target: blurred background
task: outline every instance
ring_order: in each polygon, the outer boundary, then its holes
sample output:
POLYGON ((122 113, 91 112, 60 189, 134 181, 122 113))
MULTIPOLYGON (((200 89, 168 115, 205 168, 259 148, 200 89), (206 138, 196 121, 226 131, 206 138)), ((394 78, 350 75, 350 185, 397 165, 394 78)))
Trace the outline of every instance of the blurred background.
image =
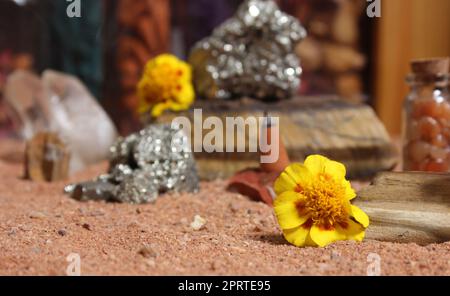
MULTIPOLYGON (((0 137, 10 136, 12 127, 4 106, 2 96, 7 77, 16 69, 26 69, 39 73, 46 69, 53 69, 75 75, 80 78, 111 116, 123 135, 140 128, 140 123, 135 113, 137 101, 135 88, 147 60, 160 53, 171 52, 182 58, 186 58, 193 44, 211 33, 214 28, 233 14, 242 0, 81 0, 81 17, 68 18, 66 11, 71 2, 63 0, 0 0, 0 137)), ((381 0, 381 18, 369 18, 366 13, 368 2, 364 0, 277 0, 281 8, 299 19, 306 28, 309 35, 296 49, 304 70, 301 87, 298 91, 300 95, 338 94, 343 100, 354 102, 365 102, 373 106, 390 133, 398 136, 401 128, 401 106, 408 89, 404 79, 409 71, 410 59, 450 55, 450 0, 381 0)))

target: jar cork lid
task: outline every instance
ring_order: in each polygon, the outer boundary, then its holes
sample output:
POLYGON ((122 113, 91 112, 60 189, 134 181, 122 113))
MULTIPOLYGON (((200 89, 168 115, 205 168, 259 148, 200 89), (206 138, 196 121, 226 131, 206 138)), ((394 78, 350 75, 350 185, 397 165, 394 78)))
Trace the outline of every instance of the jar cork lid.
POLYGON ((450 69, 450 57, 444 57, 442 58, 421 59, 413 60, 411 63, 411 67, 414 74, 435 75, 445 75, 449 73, 450 69))

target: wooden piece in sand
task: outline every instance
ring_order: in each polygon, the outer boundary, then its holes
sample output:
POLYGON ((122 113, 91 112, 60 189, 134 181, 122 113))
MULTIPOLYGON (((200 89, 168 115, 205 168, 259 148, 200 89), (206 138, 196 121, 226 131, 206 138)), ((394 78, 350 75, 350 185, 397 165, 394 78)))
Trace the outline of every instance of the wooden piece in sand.
POLYGON ((63 180, 67 178, 68 174, 70 158, 70 154, 67 147, 56 134, 46 132, 35 134, 31 140, 27 142, 25 157, 25 177, 34 181, 45 181, 49 182, 63 180))
POLYGON ((450 241, 450 174, 438 174, 411 172, 392 173, 381 173, 374 181, 372 185, 359 192, 355 204, 359 206, 369 215, 371 223, 366 232, 366 238, 387 241, 407 243, 408 242, 420 244, 437 243, 450 241))

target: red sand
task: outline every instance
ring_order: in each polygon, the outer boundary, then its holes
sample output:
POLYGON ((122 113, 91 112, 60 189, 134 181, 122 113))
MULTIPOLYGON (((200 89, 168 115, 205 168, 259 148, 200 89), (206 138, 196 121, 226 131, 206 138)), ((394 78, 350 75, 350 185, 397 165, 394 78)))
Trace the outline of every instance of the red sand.
MULTIPOLYGON (((381 275, 450 275, 450 243, 425 246, 368 241, 359 244, 354 242, 339 242, 323 249, 313 248, 297 248, 286 243, 278 228, 271 208, 261 203, 251 201, 241 195, 224 192, 225 181, 202 183, 200 194, 166 195, 157 200, 156 204, 136 205, 90 202, 82 203, 70 199, 62 193, 65 183, 35 183, 21 179, 23 165, 0 161, 0 275, 64 275, 69 263, 65 260, 70 253, 78 253, 81 257, 81 275, 366 275, 369 264, 367 260, 369 253, 377 253, 381 258, 381 275), (207 220, 205 228, 195 232, 190 226, 196 214, 207 220)), ((71 181, 84 180, 95 176, 106 169, 106 164, 95 166, 75 177, 71 181)), ((6 143, 1 143, 0 158, 12 154, 5 153, 6 143)), ((18 152, 17 145, 13 145, 18 152)))

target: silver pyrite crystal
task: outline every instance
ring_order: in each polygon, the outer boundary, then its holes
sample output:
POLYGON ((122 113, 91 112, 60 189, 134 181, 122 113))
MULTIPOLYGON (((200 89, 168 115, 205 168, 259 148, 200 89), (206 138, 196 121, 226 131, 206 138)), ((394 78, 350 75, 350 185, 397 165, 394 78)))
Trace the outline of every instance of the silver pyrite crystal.
POLYGON ((300 75, 302 71, 299 60, 294 51, 296 45, 306 36, 306 32, 297 19, 282 12, 273 0, 246 0, 238 9, 237 13, 231 18, 214 30, 213 34, 195 45, 190 54, 189 61, 194 70, 194 84, 199 95, 210 99, 228 99, 234 96, 248 96, 261 99, 270 98, 281 99, 290 97, 298 90, 300 83, 300 75))
POLYGON ((195 161, 189 145, 188 138, 181 129, 177 129, 168 124, 155 124, 125 138, 121 138, 111 148, 110 170, 108 174, 102 175, 95 180, 66 186, 65 192, 75 199, 80 200, 106 200, 137 204, 151 202, 157 199, 159 194, 171 191, 180 192, 196 192, 200 186, 195 161))

